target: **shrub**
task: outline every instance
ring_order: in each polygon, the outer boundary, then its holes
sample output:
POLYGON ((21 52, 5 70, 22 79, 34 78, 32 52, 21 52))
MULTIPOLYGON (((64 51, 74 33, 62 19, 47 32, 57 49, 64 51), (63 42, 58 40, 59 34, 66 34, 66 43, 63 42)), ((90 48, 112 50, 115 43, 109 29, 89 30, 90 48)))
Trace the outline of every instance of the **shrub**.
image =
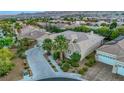
POLYGON ((59 72, 58 71, 55 67, 54 70, 55 72, 59 72))
POLYGON ((9 60, 15 55, 7 48, 4 48, 0 49, 0 59, 3 60, 9 59, 9 60))
POLYGON ((84 75, 85 73, 88 69, 87 67, 84 67, 78 71, 79 74, 84 75))
POLYGON ((70 62, 71 66, 75 67, 79 67, 79 64, 76 62, 71 62, 71 64, 70 62))
POLYGON ((79 74, 84 75, 85 71, 82 69, 81 68, 78 72, 79 74))
POLYGON ((59 33, 65 31, 55 26, 52 26, 50 25, 46 27, 46 29, 48 32, 52 32, 59 33))
POLYGON ((97 62, 93 59, 88 59, 90 60, 86 63, 85 64, 86 66, 91 67, 97 62))
POLYGON ((52 63, 51 67, 52 65, 52 68, 56 68, 52 63))
POLYGON ((8 60, 3 60, 5 61, 1 60, 0 61, 0 77, 5 75, 10 71, 11 71, 14 66, 15 65, 8 60))
POLYGON ((109 27, 101 27, 97 29, 97 33, 100 35, 107 37, 106 38, 110 35, 111 31, 110 31, 109 27))
POLYGON ((70 56, 71 60, 71 61, 75 62, 79 62, 81 57, 81 55, 79 53, 75 52, 70 56))
POLYGON ((29 66, 25 66, 24 69, 29 69, 29 66))
POLYGON ((63 63, 62 62, 57 65, 62 66, 63 63))
POLYGON ((85 71, 87 71, 89 69, 86 67, 81 68, 85 71))
POLYGON ((54 54, 53 52, 53 56, 54 60, 57 60, 59 57, 60 53, 59 52, 55 52, 54 54))
POLYGON ((70 66, 70 64, 68 63, 64 63, 61 67, 61 69, 65 72, 67 72, 69 70, 70 66))
POLYGON ((21 57, 19 58, 26 59, 26 57, 25 53, 22 53, 23 54, 19 56, 21 57))
POLYGON ((73 70, 72 73, 75 73, 77 71, 73 70))
POLYGON ((85 25, 82 26, 76 27, 73 29, 76 31, 86 32, 90 32, 91 30, 92 29, 85 25))
POLYGON ((51 61, 50 64, 51 65, 52 65, 51 61))

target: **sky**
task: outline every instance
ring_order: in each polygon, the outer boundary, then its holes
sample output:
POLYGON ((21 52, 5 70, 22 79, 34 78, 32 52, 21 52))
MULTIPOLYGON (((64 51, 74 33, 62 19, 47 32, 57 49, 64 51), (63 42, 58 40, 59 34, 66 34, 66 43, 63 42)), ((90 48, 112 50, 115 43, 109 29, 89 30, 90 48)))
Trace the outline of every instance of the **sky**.
POLYGON ((38 11, 0 11, 0 15, 10 15, 22 13, 34 13, 38 11))

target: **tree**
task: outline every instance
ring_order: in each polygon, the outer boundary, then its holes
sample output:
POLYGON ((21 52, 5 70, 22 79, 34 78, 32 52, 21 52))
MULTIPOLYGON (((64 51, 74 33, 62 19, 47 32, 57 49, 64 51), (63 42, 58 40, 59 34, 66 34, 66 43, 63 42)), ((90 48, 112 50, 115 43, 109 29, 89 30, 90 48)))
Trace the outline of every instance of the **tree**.
POLYGON ((16 27, 17 31, 21 31, 20 30, 22 27, 23 26, 18 23, 15 23, 15 29, 16 27))
POLYGON ((3 60, 9 59, 10 60, 13 56, 14 54, 7 48, 3 48, 1 49, 0 50, 0 59, 3 60))
POLYGON ((0 60, 0 77, 6 75, 11 69, 12 71, 12 69, 14 65, 11 61, 7 59, 8 60, 0 60))
POLYGON ((117 23, 116 20, 112 20, 114 21, 111 23, 109 28, 112 29, 116 28, 117 27, 117 23))
POLYGON ((5 75, 11 70, 14 65, 11 61, 10 61, 13 56, 13 52, 12 54, 10 50, 9 52, 9 49, 5 48, 1 48, 3 49, 0 49, 0 76, 4 76, 5 75))
POLYGON ((111 32, 109 28, 107 27, 102 27, 98 28, 96 32, 98 32, 96 33, 106 37, 107 39, 108 37, 109 36, 111 32))
POLYGON ((124 26, 121 26, 117 28, 117 30, 120 35, 124 35, 124 26))
POLYGON ((55 52, 59 52, 60 54, 60 59, 63 60, 63 57, 64 53, 68 48, 68 42, 66 38, 65 39, 64 35, 60 35, 56 37, 54 42, 53 45, 53 49, 55 52))
POLYGON ((0 48, 2 48, 6 46, 7 46, 7 47, 12 45, 13 43, 13 39, 10 37, 6 37, 4 38, 0 38, 0 48))
POLYGON ((118 30, 117 29, 115 30, 111 33, 110 39, 112 40, 116 38, 120 35, 118 30))
POLYGON ((101 23, 100 26, 107 26, 108 28, 109 24, 105 23, 101 23))
POLYGON ((88 26, 84 25, 81 26, 73 28, 75 29, 73 30, 77 31, 86 32, 90 32, 91 30, 88 26))
POLYGON ((50 52, 52 48, 53 43, 51 39, 48 38, 44 40, 42 46, 43 49, 46 50, 48 51, 46 52, 50 52))
POLYGON ((52 32, 59 33, 65 31, 63 30, 58 27, 49 25, 50 26, 47 26, 46 30, 50 32, 52 32))

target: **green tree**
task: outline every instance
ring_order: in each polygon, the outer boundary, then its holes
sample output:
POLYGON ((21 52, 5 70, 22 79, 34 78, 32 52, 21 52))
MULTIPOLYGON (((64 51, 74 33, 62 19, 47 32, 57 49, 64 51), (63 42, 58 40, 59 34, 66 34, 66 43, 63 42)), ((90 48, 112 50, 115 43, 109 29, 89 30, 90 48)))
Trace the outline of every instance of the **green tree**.
POLYGON ((49 52, 52 50, 53 43, 51 39, 48 38, 44 40, 42 46, 42 47, 45 51, 46 49, 48 53, 49 52))
POLYGON ((12 69, 14 65, 9 59, 3 60, 0 59, 0 77, 6 75, 11 69, 12 71, 12 69))
POLYGON ((77 31, 86 32, 90 32, 91 30, 88 26, 84 25, 83 25, 79 27, 75 27, 74 30, 77 31))
POLYGON ((22 27, 23 26, 18 23, 15 23, 15 29, 16 27, 17 31, 21 31, 20 30, 22 27))
POLYGON ((117 27, 117 23, 116 20, 112 20, 114 21, 111 23, 109 28, 112 29, 116 28, 117 27))
POLYGON ((3 60, 9 59, 9 60, 15 55, 7 48, 4 48, 0 49, 0 59, 3 60))
POLYGON ((112 40, 116 38, 120 35, 118 30, 117 29, 115 30, 111 33, 110 39, 112 40))
POLYGON ((59 33, 65 31, 55 26, 48 25, 50 26, 47 26, 46 30, 50 32, 52 32, 59 33))
POLYGON ((124 35, 124 26, 121 26, 116 28, 118 32, 120 35, 124 35))
POLYGON ((96 32, 98 32, 96 33, 106 37, 107 39, 108 37, 109 36, 111 32, 109 28, 107 27, 102 27, 98 28, 96 32))
POLYGON ((12 45, 13 44, 13 40, 12 37, 6 37, 4 38, 0 38, 0 48, 4 48, 3 47, 7 46, 7 47, 12 45))
POLYGON ((102 23, 101 22, 100 26, 107 26, 108 28, 109 24, 103 23, 102 23))
POLYGON ((68 48, 68 42, 66 38, 65 39, 64 35, 60 35, 56 37, 54 43, 53 44, 53 48, 55 52, 59 52, 60 54, 60 59, 63 60, 63 57, 64 53, 68 48))

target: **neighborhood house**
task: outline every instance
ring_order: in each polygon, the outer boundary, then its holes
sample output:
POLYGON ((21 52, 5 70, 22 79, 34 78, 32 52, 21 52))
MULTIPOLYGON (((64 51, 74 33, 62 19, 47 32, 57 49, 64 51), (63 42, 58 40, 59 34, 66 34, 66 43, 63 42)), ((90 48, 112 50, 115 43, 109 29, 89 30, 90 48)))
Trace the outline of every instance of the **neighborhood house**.
POLYGON ((96 50, 96 60, 109 65, 113 66, 112 72, 118 74, 123 75, 124 77, 124 36, 121 36, 119 37, 114 40, 110 42, 109 42, 96 50))
MULTIPOLYGON (((61 33, 49 34, 48 34, 44 36, 43 36, 37 41, 41 42, 45 41, 43 40, 47 38, 53 39, 57 36, 60 35, 64 35, 67 39, 69 42, 69 47, 65 54, 65 55, 68 59, 74 52, 79 52, 81 55, 81 60, 83 59, 97 48, 102 44, 104 37, 98 35, 93 33, 93 32, 88 33, 78 32, 74 32, 69 30, 61 33)), ((39 44, 41 44, 40 42, 39 44)))

